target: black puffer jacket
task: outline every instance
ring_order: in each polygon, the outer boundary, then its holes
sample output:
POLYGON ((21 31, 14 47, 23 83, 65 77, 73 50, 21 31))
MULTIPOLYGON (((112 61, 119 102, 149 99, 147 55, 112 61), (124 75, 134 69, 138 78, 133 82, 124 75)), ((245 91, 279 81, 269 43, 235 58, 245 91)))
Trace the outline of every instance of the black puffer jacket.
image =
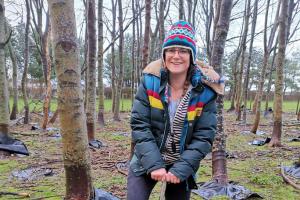
MULTIPOLYGON (((166 167, 161 155, 162 150, 165 146, 169 125, 168 106, 165 94, 165 89, 167 82, 167 72, 161 68, 161 62, 156 61, 147 66, 143 73, 143 77, 134 101, 131 117, 132 138, 135 145, 134 154, 130 164, 132 170, 136 176, 151 172, 157 169, 166 167)), ((212 144, 216 131, 216 110, 215 101, 216 93, 209 87, 201 83, 201 75, 200 70, 196 70, 191 79, 191 82, 193 87, 188 107, 187 115, 184 124, 180 141, 181 153, 180 159, 173 164, 169 170, 182 181, 187 179, 192 175, 196 173, 199 167, 200 162, 211 150, 212 144)))

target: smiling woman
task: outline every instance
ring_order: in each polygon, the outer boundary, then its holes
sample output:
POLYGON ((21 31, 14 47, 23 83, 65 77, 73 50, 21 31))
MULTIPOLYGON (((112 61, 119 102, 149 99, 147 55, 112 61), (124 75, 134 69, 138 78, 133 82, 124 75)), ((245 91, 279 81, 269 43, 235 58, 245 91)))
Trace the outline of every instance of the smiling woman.
POLYGON ((177 200, 190 199, 191 190, 196 187, 194 176, 197 171, 200 162, 211 149, 211 145, 214 138, 216 126, 215 104, 214 100, 217 94, 214 91, 202 83, 202 74, 196 60, 196 50, 195 35, 193 27, 187 22, 183 21, 178 21, 172 26, 165 39, 162 48, 162 61, 155 61, 149 64, 144 70, 142 81, 137 92, 132 111, 131 119, 132 135, 135 146, 128 176, 127 195, 127 200, 145 200, 149 198, 151 192, 157 181, 168 182, 165 191, 165 195, 166 199, 177 200))

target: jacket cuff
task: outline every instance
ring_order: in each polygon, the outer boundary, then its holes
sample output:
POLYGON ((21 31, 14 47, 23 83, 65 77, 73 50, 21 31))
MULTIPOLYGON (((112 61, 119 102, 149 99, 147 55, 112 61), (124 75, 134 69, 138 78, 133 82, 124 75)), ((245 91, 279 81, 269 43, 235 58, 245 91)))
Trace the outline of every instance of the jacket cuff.
POLYGON ((150 174, 152 171, 163 168, 165 169, 167 167, 164 165, 156 165, 158 166, 154 166, 148 169, 147 170, 147 174, 150 174))

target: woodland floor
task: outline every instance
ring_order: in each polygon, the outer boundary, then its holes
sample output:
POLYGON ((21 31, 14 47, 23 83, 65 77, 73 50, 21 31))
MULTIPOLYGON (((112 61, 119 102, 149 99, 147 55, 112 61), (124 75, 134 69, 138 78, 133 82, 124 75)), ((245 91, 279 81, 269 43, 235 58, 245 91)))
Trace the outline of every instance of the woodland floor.
MULTIPOLYGON (((247 125, 241 125, 235 120, 235 113, 225 113, 225 131, 227 135, 227 151, 232 158, 227 158, 227 163, 229 179, 236 182, 257 193, 268 200, 293 200, 300 199, 300 192, 284 182, 280 174, 280 165, 290 166, 299 158, 300 152, 300 142, 289 142, 290 137, 300 137, 300 127, 299 122, 295 121, 295 114, 289 113, 284 113, 283 131, 282 140, 283 147, 277 148, 272 148, 267 145, 261 146, 255 146, 247 144, 255 139, 262 138, 271 137, 272 129, 272 117, 265 118, 261 117, 260 131, 264 131, 265 135, 244 134, 241 132, 250 130, 253 116, 249 115, 250 119, 247 125)), ((32 125, 38 125, 41 120, 41 114, 31 113, 31 125, 14 125, 10 129, 14 137, 23 141, 27 146, 31 156, 20 157, 15 155, 0 158, 0 200, 19 199, 29 199, 33 200, 44 199, 63 199, 65 186, 64 185, 64 170, 62 160, 62 143, 60 138, 51 137, 56 131, 31 130, 32 125), (43 169, 53 169, 49 176, 43 176, 33 180, 30 178, 26 180, 20 180, 12 175, 18 170, 37 167, 43 169), (1 195, 1 192, 28 193, 31 197, 23 197, 15 195, 1 195)), ((106 145, 100 149, 90 149, 92 161, 92 165, 93 183, 95 187, 110 192, 121 199, 126 199, 126 172, 122 168, 122 163, 126 162, 129 156, 130 146, 130 140, 129 113, 121 113, 122 122, 113 122, 111 114, 105 114, 106 124, 105 128, 97 128, 96 138, 102 141, 106 145)), ((211 156, 207 156, 201 163, 201 166, 198 172, 198 181, 202 183, 211 179, 211 156)), ((160 188, 159 183, 155 188, 153 193, 150 199, 158 199, 160 188)), ((192 199, 203 199, 193 193, 192 199)), ((58 127, 58 122, 48 127, 58 127)), ((227 199, 223 197, 214 199, 227 199)))

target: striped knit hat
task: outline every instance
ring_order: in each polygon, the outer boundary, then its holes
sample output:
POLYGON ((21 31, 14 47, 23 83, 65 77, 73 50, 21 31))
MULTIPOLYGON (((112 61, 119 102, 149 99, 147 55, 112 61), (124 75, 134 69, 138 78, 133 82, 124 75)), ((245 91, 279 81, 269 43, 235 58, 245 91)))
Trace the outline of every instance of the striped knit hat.
POLYGON ((192 54, 193 62, 193 64, 196 64, 196 50, 195 33, 194 29, 188 22, 181 20, 172 25, 168 33, 167 34, 162 47, 162 51, 163 53, 165 49, 172 47, 177 47, 186 48, 190 50, 192 54))

